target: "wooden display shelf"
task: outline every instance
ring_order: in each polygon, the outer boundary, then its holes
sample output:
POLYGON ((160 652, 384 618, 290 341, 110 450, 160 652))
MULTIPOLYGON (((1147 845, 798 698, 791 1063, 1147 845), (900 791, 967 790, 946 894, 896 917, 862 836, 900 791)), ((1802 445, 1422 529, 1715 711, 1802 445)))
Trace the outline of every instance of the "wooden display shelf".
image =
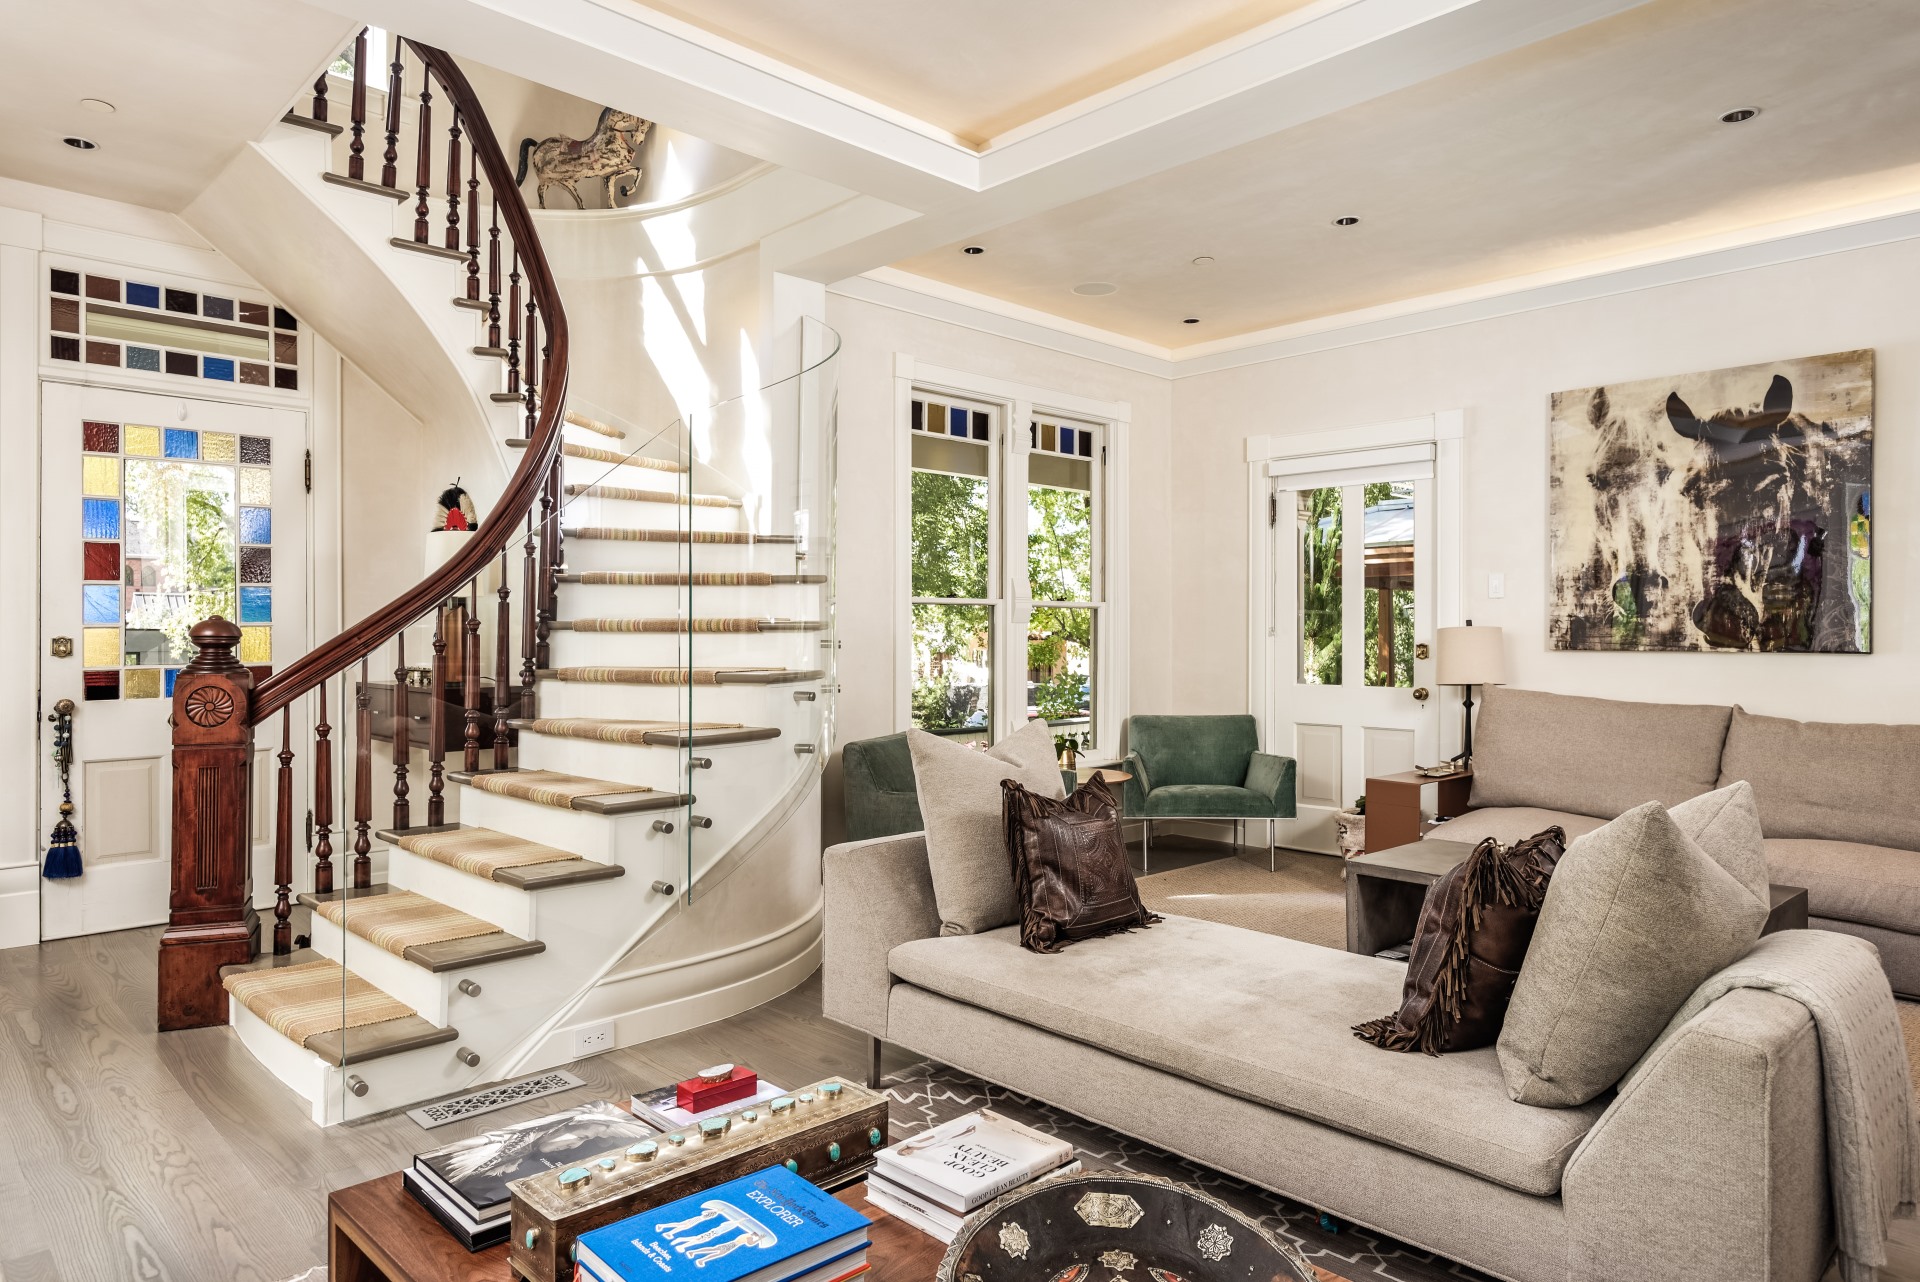
POLYGON ((1437 789, 1436 815, 1451 818, 1464 814, 1470 803, 1472 770, 1466 769, 1444 777, 1431 777, 1411 772, 1368 778, 1365 782, 1366 809, 1365 850, 1368 854, 1394 849, 1421 840, 1423 819, 1422 800, 1425 787, 1433 786, 1437 789))

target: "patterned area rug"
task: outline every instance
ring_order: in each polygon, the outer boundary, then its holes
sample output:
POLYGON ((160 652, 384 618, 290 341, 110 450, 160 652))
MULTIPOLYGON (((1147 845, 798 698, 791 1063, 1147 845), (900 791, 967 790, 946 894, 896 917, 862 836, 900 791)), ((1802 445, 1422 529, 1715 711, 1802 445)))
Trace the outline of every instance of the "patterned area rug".
POLYGON ((1170 1178, 1205 1190, 1297 1244, 1316 1267, 1345 1282, 1493 1282, 1487 1275, 1355 1226, 1343 1225, 1333 1232, 1321 1228, 1316 1211, 1033 1100, 926 1061, 886 1078, 894 1140, 988 1105, 1039 1130, 1072 1143, 1081 1161, 1090 1169, 1122 1169, 1170 1178))

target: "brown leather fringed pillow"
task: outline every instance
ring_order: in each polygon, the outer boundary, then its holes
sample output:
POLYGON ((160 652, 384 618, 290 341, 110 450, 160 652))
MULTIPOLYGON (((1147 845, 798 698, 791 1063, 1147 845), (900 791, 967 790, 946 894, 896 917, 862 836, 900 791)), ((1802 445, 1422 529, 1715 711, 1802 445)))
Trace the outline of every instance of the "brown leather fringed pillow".
POLYGON ((1103 782, 1092 779, 1061 801, 1032 792, 1011 778, 1002 781, 1004 830, 1021 916, 1021 944, 1032 951, 1051 954, 1076 941, 1151 925, 1162 919, 1144 908, 1127 859, 1115 798, 1103 782))
POLYGON ((1434 1055, 1495 1045, 1554 869, 1565 850, 1565 832, 1556 826, 1506 848, 1490 837, 1431 887, 1424 901, 1411 948, 1401 1008, 1394 1014, 1353 1027, 1357 1036, 1385 1049, 1434 1055))

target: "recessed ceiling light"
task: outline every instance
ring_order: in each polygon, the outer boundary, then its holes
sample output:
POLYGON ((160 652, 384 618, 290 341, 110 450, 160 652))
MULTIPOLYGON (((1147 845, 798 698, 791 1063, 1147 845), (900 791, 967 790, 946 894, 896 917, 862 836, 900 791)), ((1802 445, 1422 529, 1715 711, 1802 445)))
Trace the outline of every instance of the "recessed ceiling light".
POLYGON ((1759 114, 1759 108, 1749 107, 1742 107, 1723 113, 1719 118, 1722 123, 1733 124, 1741 123, 1752 119, 1759 114))
POLYGON ((97 98, 82 98, 79 105, 84 109, 102 114, 113 114, 117 109, 113 103, 97 98))
POLYGON ((980 246, 966 246, 963 250, 964 253, 970 255, 979 255, 985 252, 984 248, 980 246))
POLYGON ((72 148, 83 151, 90 151, 97 148, 97 144, 90 140, 75 136, 63 137, 64 144, 72 148))
POLYGON ((1117 292, 1118 286, 1108 282, 1086 282, 1072 286, 1072 292, 1078 295, 1087 296, 1105 296, 1117 292))
POLYGON ((1195 325, 1199 323, 1199 318, 1195 317, 1184 318, 1183 323, 1189 325, 1195 325))
POLYGON ((1333 225, 1344 227, 1348 227, 1359 224, 1360 220, 1357 216, 1348 215, 1338 217, 1333 220, 1333 225))
POLYGON ((1197 256, 1191 260, 1192 265, 1199 266, 1205 266, 1213 264, 1215 260, 1213 256, 1197 256))

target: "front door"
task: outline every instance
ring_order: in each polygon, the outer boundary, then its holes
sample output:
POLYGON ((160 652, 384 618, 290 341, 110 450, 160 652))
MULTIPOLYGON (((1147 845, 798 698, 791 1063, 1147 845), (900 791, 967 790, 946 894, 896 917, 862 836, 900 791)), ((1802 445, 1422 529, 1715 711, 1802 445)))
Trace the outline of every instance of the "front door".
POLYGON ((1273 643, 1270 688, 1274 695, 1268 742, 1295 757, 1298 818, 1282 826, 1282 845, 1331 853, 1338 847, 1335 815, 1363 794, 1367 778, 1437 763, 1440 741, 1432 662, 1426 655, 1435 629, 1435 509, 1431 463, 1417 461, 1406 466, 1325 472, 1302 471, 1272 478, 1273 643))
MULTIPOLYGON (((43 717, 65 698, 74 703, 70 780, 83 870, 79 877, 42 881, 42 938, 53 939, 164 922, 169 906, 171 784, 169 714, 176 673, 196 654, 187 629, 216 613, 242 626, 240 657, 261 677, 306 650, 306 419, 303 413, 50 382, 42 384, 41 707, 43 717)), ((50 752, 40 768, 42 854, 63 797, 50 752)), ((270 863, 264 826, 256 819, 255 884, 270 863)), ((264 742, 256 755, 256 791, 267 763, 264 742)))

